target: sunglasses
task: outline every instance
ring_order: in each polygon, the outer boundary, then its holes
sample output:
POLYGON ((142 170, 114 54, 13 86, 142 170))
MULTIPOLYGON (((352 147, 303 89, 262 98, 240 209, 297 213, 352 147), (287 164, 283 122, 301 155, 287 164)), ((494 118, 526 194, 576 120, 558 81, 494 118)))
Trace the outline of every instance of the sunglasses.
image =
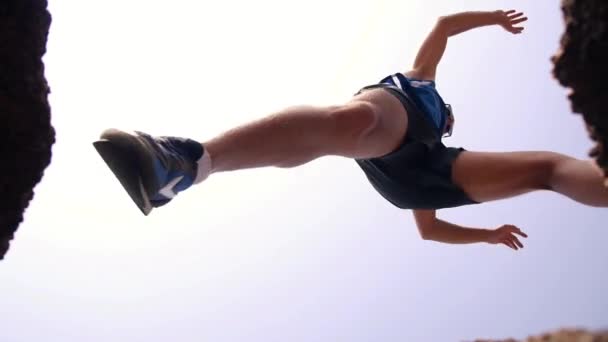
POLYGON ((447 110, 447 114, 445 130, 443 137, 449 137, 452 135, 454 126, 454 118, 452 106, 449 104, 445 104, 446 110, 447 110))

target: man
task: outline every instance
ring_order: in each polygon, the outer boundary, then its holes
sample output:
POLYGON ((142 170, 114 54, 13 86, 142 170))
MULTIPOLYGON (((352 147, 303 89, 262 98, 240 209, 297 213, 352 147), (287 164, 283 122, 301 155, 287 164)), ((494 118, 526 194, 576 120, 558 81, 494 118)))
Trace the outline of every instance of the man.
POLYGON ((411 70, 386 77, 378 84, 365 87, 345 104, 326 107, 300 106, 290 108, 235 128, 203 143, 179 137, 153 137, 141 132, 129 133, 114 129, 105 130, 94 145, 141 211, 146 215, 154 208, 168 203, 177 193, 203 181, 212 173, 267 166, 296 167, 322 156, 336 155, 355 159, 377 192, 400 209, 412 209, 421 237, 448 243, 502 243, 515 250, 524 247, 516 235, 527 236, 515 226, 507 225, 491 230, 462 227, 440 220, 436 215, 437 209, 473 204, 507 198, 536 190, 552 190, 586 205, 608 207, 608 189, 603 187, 601 175, 590 162, 551 152, 481 153, 443 146, 442 136, 451 134, 454 124, 451 107, 445 103, 435 88, 435 74, 449 37, 482 26, 499 25, 512 34, 520 34, 524 29, 519 24, 527 20, 523 13, 512 11, 468 12, 441 17, 421 46, 411 70))

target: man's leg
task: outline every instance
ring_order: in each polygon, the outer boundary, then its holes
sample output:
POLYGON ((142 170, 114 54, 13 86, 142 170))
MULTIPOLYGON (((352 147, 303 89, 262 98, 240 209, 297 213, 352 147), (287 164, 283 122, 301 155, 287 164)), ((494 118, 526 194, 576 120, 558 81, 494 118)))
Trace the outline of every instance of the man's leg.
POLYGON ((563 194, 577 201, 591 206, 604 207, 608 207, 608 188, 604 187, 603 175, 599 172, 597 167, 593 161, 587 160, 580 160, 566 156, 562 156, 557 158, 551 179, 551 187, 553 190, 563 194))
POLYGON ((292 107, 232 129, 202 144, 212 159, 212 172, 218 172, 269 166, 284 167, 294 167, 326 155, 355 156, 365 154, 358 146, 374 126, 377 119, 372 106, 364 102, 354 102, 343 106, 325 107, 302 106, 292 107))
POLYGON ((306 106, 292 107, 228 131, 215 138, 201 144, 193 140, 174 137, 154 137, 142 132, 129 133, 114 129, 106 130, 94 145, 97 150, 142 212, 147 215, 152 209, 168 203, 176 194, 205 179, 213 172, 218 172, 268 166, 293 167, 326 155, 335 155, 353 158, 373 158, 389 153, 401 143, 407 129, 407 114, 398 99, 381 88, 364 92, 345 105, 328 107, 318 107, 306 106))
POLYGON ((212 172, 217 172, 268 166, 291 167, 300 165, 322 156, 334 155, 352 158, 368 158, 377 157, 391 152, 402 140, 407 127, 407 114, 398 100, 383 90, 373 90, 356 97, 353 101, 341 106, 323 107, 301 106, 288 108, 282 111, 230 130, 209 141, 203 143, 212 160, 212 172))
POLYGON ((499 153, 473 152, 465 151, 455 161, 453 165, 453 180, 474 200, 483 202, 512 197, 536 190, 552 190, 583 204, 600 207, 608 207, 608 188, 604 187, 602 176, 590 161, 579 160, 565 155, 551 152, 517 152, 499 153))

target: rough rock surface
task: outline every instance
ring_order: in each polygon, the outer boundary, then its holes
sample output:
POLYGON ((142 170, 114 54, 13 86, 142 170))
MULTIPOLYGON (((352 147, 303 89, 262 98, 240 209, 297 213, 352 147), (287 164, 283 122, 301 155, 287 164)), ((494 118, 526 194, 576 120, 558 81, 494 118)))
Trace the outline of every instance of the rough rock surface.
POLYGON ((548 333, 538 336, 530 337, 522 341, 513 339, 495 340, 484 340, 482 339, 474 341, 476 342, 608 342, 608 331, 602 332, 592 332, 580 329, 564 329, 552 333, 548 333))
POLYGON ((51 158, 51 148, 55 140, 55 133, 50 121, 50 109, 47 98, 49 90, 44 74, 44 67, 42 57, 46 51, 47 37, 51 21, 46 0, 0 0, 0 9, 0 162, 0 259, 3 258, 9 247, 9 243, 23 218, 23 214, 34 194, 33 189, 42 178, 44 169, 49 165, 51 158))
POLYGON ((565 22, 565 30, 561 39, 561 48, 553 58, 554 66, 553 74, 563 86, 570 88, 572 91, 569 97, 573 111, 582 114, 589 130, 590 137, 595 141, 596 145, 589 154, 596 159, 598 164, 604 170, 604 174, 608 177, 608 85, 606 81, 608 77, 608 0, 563 0, 561 5, 565 22))

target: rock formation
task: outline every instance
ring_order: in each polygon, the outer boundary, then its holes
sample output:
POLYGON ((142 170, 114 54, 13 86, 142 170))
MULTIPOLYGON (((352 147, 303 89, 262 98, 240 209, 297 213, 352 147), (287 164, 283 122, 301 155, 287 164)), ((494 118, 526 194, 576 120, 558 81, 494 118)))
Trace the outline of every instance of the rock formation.
POLYGON ((55 133, 50 121, 50 109, 47 98, 49 91, 45 77, 42 57, 46 51, 47 37, 51 21, 46 0, 1 0, 0 5, 0 82, 0 190, 0 259, 3 258, 9 247, 9 243, 23 218, 23 214, 34 194, 33 189, 41 179, 45 168, 49 165, 51 158, 51 148, 55 140, 55 133))
POLYGON ((547 333, 542 335, 530 337, 522 341, 513 339, 495 340, 477 340, 474 342, 608 342, 608 332, 591 332, 581 329, 564 329, 551 333, 547 333))
POLYGON ((589 155, 593 156, 608 178, 608 85, 606 81, 608 77, 608 0, 562 0, 561 6, 565 22, 565 30, 561 38, 561 48, 552 59, 554 63, 553 73, 562 85, 571 89, 569 97, 573 111, 582 114, 590 135, 596 144, 589 155))

